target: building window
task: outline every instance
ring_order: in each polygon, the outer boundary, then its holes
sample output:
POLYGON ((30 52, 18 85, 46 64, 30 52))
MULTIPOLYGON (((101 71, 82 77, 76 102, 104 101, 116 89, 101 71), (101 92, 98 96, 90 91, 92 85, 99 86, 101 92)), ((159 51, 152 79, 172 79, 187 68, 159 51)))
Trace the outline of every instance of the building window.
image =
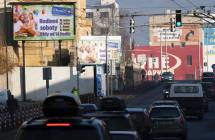
POLYGON ((93 12, 87 12, 86 14, 86 18, 93 18, 93 12))
POLYGON ((101 30, 101 35, 105 35, 107 31, 107 28, 101 28, 100 32, 101 30))
POLYGON ((188 55, 187 58, 187 65, 192 65, 192 55, 188 55))
POLYGON ((100 12, 100 17, 103 18, 108 18, 109 16, 109 12, 100 12))

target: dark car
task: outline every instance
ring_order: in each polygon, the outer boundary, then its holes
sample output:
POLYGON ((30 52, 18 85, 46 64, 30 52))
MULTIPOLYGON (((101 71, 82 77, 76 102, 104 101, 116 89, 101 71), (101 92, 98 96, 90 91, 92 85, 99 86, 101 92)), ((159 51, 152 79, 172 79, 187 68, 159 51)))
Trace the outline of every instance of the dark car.
POLYGON ((81 104, 80 107, 80 112, 81 114, 88 113, 96 112, 98 109, 96 105, 94 104, 81 104))
POLYGON ((209 82, 202 82, 202 86, 205 93, 208 98, 210 98, 215 99, 215 83, 209 82))
POLYGON ((203 72, 202 74, 202 78, 207 78, 205 77, 211 78, 215 78, 215 73, 213 72, 203 72))
POLYGON ((111 131, 136 131, 135 127, 132 121, 132 119, 129 113, 121 112, 109 112, 111 111, 106 112, 98 111, 100 112, 92 113, 84 114, 83 116, 86 118, 90 118, 95 117, 105 122, 107 126, 107 128, 111 131))
POLYGON ((112 138, 112 140, 140 140, 142 139, 138 136, 137 132, 133 131, 110 131, 110 134, 112 138))
POLYGON ((152 107, 149 111, 149 116, 151 120, 152 124, 152 127, 150 133, 152 139, 157 138, 163 138, 169 137, 180 138, 186 140, 187 138, 187 130, 186 121, 181 110, 177 106, 169 105, 159 105, 161 106, 156 106, 152 107))
POLYGON ((148 137, 148 134, 150 130, 151 125, 150 120, 145 110, 146 109, 140 108, 128 108, 126 109, 129 114, 130 114, 135 127, 137 131, 141 137, 143 139, 148 137))
POLYGON ((67 140, 72 140, 70 139, 79 140, 91 139, 96 140, 111 140, 111 135, 110 137, 109 132, 105 126, 104 122, 95 118, 90 118, 86 119, 78 116, 80 105, 78 101, 74 96, 70 95, 66 95, 60 94, 62 95, 51 95, 44 101, 43 106, 43 112, 45 116, 37 118, 34 118, 28 121, 24 122, 18 130, 16 136, 16 140, 60 140, 58 139, 67 140))
POLYGON ((161 75, 161 80, 162 82, 167 81, 173 81, 174 79, 174 75, 170 72, 163 72, 161 75))

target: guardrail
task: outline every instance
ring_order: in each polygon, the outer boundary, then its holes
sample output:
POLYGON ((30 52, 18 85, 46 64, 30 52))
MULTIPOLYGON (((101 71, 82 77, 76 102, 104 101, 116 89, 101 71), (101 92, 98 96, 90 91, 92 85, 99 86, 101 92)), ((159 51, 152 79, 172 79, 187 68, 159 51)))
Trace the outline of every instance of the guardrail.
POLYGON ((7 109, 0 109, 0 131, 5 131, 10 130, 16 128, 17 128, 25 121, 31 118, 41 116, 42 114, 41 103, 25 103, 21 105, 20 105, 19 109, 17 109, 14 113, 10 114, 7 109))

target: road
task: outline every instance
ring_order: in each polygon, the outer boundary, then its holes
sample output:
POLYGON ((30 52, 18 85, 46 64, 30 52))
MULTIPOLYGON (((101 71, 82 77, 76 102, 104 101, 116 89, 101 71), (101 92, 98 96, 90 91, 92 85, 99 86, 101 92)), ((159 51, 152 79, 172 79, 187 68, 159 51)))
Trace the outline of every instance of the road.
MULTIPOLYGON (((198 120, 194 118, 189 118, 187 122, 188 124, 188 140, 214 140, 215 138, 215 101, 210 101, 209 104, 209 112, 205 114, 205 115, 203 120, 198 120)), ((162 97, 161 93, 162 89, 162 85, 158 87, 145 93, 141 91, 137 91, 136 94, 138 95, 131 100, 128 100, 127 103, 129 107, 141 107, 146 108, 152 101, 161 99, 162 97)))
MULTIPOLYGON (((195 119, 189 119, 188 122, 188 140, 214 140, 215 136, 215 101, 211 101, 209 104, 209 112, 205 114, 205 116, 203 120, 202 121, 195 119)), ((128 94, 129 99, 126 101, 128 105, 128 107, 141 107, 145 108, 151 104, 154 100, 158 100, 162 98, 161 92, 162 90, 162 86, 158 86, 160 87, 155 88, 152 90, 146 92, 138 91, 133 91, 133 92, 128 94)), ((3 140, 14 140, 15 134, 16 134, 16 130, 0 134, 0 139, 3 140)))

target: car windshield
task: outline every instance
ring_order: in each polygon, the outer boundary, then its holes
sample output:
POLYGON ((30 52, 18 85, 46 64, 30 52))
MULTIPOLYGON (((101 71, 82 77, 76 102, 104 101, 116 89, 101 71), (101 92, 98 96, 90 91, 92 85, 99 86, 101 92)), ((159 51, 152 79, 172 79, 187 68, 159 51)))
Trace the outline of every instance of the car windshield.
POLYGON ((175 86, 174 88, 174 92, 177 93, 198 93, 199 91, 199 87, 197 86, 175 86))
POLYGON ((18 140, 85 140, 91 138, 89 139, 96 140, 100 140, 99 134, 98 133, 96 129, 92 127, 73 127, 64 128, 66 127, 61 128, 57 127, 51 127, 49 128, 40 128, 34 129, 36 128, 30 129, 22 129, 19 135, 18 136, 18 140))
POLYGON ((159 108, 154 108, 152 109, 150 114, 151 118, 172 118, 179 117, 180 115, 177 108, 170 107, 172 108, 168 107, 163 108, 161 107, 157 107, 159 108))
POLYGON ((108 129, 111 131, 124 131, 133 130, 133 128, 129 120, 129 119, 122 117, 99 117, 99 119, 103 120, 106 124, 108 129))
POLYGON ((112 136, 112 140, 135 140, 135 137, 131 135, 119 134, 115 134, 113 135, 112 136))

